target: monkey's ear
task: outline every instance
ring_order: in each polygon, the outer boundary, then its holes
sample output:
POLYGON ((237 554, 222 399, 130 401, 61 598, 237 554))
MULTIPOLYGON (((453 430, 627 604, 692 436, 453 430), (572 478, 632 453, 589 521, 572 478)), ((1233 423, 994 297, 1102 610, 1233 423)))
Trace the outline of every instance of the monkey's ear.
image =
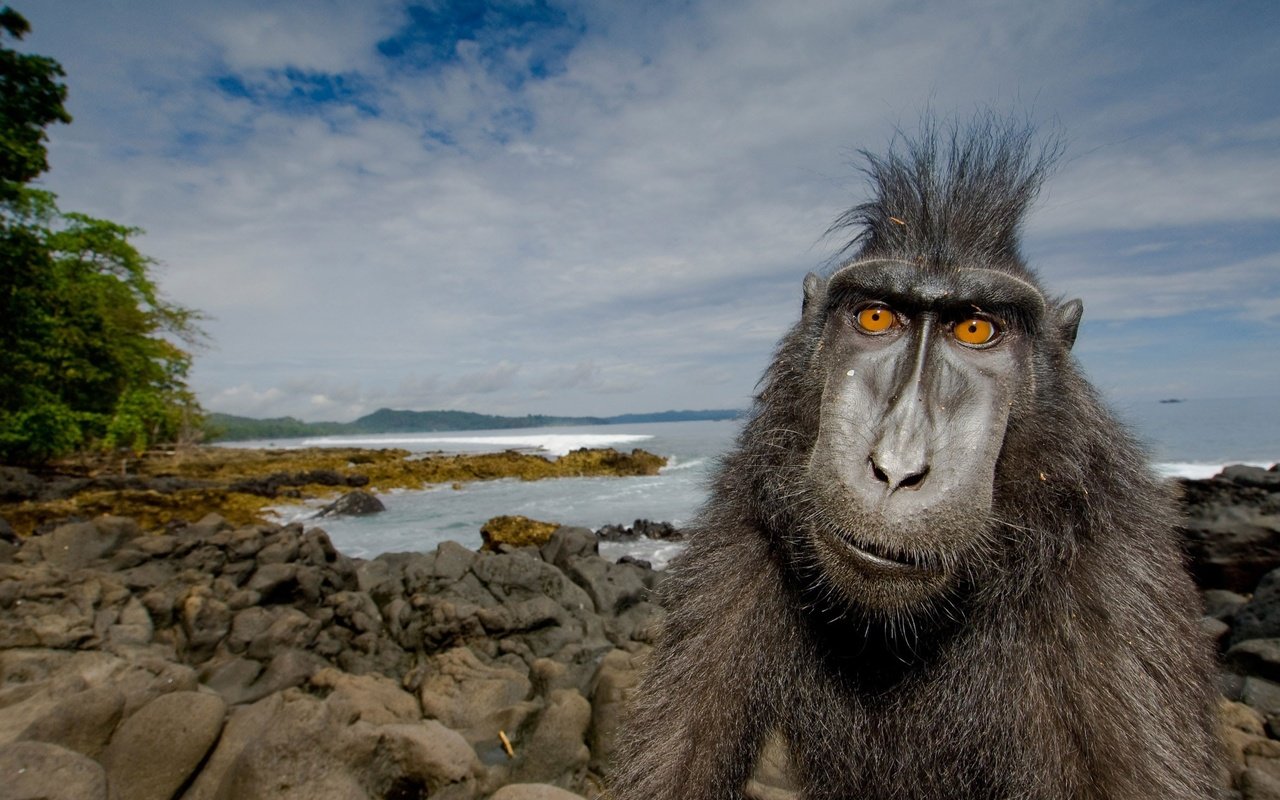
POLYGON ((1072 348, 1077 336, 1079 326, 1083 313, 1083 302, 1079 299, 1073 299, 1063 304, 1056 309, 1056 326, 1061 340, 1068 350, 1072 348))
POLYGON ((808 312, 812 304, 825 293, 825 290, 827 281, 814 273, 810 272, 805 277, 803 283, 803 289, 802 314, 808 312))

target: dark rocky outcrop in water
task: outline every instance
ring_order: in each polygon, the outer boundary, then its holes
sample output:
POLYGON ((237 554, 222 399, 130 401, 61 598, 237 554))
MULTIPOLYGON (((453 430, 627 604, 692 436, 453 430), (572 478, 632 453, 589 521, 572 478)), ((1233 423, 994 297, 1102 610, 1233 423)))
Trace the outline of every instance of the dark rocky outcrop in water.
POLYGON ((374 495, 368 492, 360 490, 354 490, 344 494, 335 501, 323 507, 314 517, 319 518, 337 516, 365 516, 382 512, 386 510, 385 505, 374 495))
MULTIPOLYGON (((145 533, 133 519, 110 517, 62 525, 48 533, 0 546, 0 796, 20 798, 153 798, 183 800, 278 798, 565 800, 594 794, 609 771, 619 720, 664 614, 650 598, 663 575, 635 563, 613 564, 597 556, 597 536, 585 529, 560 528, 539 548, 495 544, 495 552, 473 552, 450 542, 429 553, 398 553, 363 561, 337 553, 322 530, 295 525, 234 526, 213 514, 196 523, 145 533)), ((1204 626, 1222 651, 1223 735, 1232 757, 1231 797, 1280 799, 1280 492, 1273 471, 1243 468, 1207 481, 1184 481, 1187 547, 1205 600, 1204 626)), ((785 751, 775 743, 767 749, 748 796, 761 800, 788 799, 785 751)), ((661 523, 637 523, 614 533, 671 536, 661 523)))
POLYGON ((598 537, 603 541, 616 542, 628 542, 635 541, 641 538, 648 538, 654 540, 679 541, 684 538, 683 532, 668 522, 657 522, 644 519, 636 519, 630 528, 619 525, 607 525, 600 528, 597 532, 598 537))

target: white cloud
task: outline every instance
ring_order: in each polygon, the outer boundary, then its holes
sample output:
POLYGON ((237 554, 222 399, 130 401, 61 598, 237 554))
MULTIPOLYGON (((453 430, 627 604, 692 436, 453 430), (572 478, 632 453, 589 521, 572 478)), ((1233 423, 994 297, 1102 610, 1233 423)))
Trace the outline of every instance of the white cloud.
MULTIPOLYGON (((51 184, 69 207, 148 228, 142 247, 163 262, 162 284, 177 300, 208 311, 214 347, 197 361, 196 384, 209 408, 355 415, 382 406, 427 408, 465 402, 487 411, 583 413, 744 404, 775 342, 799 309, 799 282, 840 244, 819 240, 831 218, 862 196, 861 177, 849 163, 853 147, 883 148, 897 123, 909 129, 925 106, 964 114, 977 105, 1033 106, 1033 115, 1062 117, 1072 153, 1033 217, 1029 235, 1061 252, 1094 253, 1099 232, 1149 232, 1144 244, 1116 250, 1117 263, 1150 257, 1171 229, 1229 223, 1271 224, 1280 212, 1275 104, 1240 107, 1222 87, 1258 82, 1259 61, 1243 57, 1191 75, 1124 41, 1124 31, 1148 23, 1121 9, 1084 2, 1048 7, 998 0, 961 10, 948 4, 701 2, 674 11, 640 3, 584 6, 585 32, 559 74, 511 89, 464 46, 455 62, 428 72, 388 68, 375 46, 406 19, 397 2, 296 7, 271 2, 177 7, 170 4, 90 5, 51 0, 32 12, 31 48, 64 61, 77 122, 53 131, 51 184), (248 81, 278 80, 287 67, 360 76, 379 114, 333 103, 304 112, 225 94, 213 79, 233 72, 248 81), (501 121, 527 113, 531 128, 501 121)), ((1225 252, 1215 266, 1106 274, 1082 258, 1051 257, 1048 283, 1085 294, 1092 320, 1130 320, 1182 313, 1198 297, 1248 320, 1274 322, 1277 288, 1257 254, 1225 252)))

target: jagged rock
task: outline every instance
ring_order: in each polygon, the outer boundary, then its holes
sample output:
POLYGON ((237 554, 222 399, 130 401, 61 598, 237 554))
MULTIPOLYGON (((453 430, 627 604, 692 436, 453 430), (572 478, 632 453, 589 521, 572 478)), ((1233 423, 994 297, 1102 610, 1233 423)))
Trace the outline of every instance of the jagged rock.
POLYGON ((326 702, 337 717, 348 723, 361 721, 376 725, 410 722, 419 720, 422 716, 418 701, 390 678, 377 675, 350 675, 331 668, 321 670, 310 678, 311 686, 326 692, 326 702))
POLYGON ((476 777, 481 769, 471 749, 459 735, 432 721, 375 725, 361 720, 350 724, 330 703, 291 691, 280 695, 282 702, 257 734, 243 744, 214 795, 220 800, 362 800, 391 797, 429 797, 442 800, 473 800, 476 796, 476 777))
POLYGON ((587 528, 563 526, 554 532, 548 540, 539 550, 543 560, 563 570, 568 558, 577 557, 597 556, 599 552, 597 536, 587 528))
POLYGON ((0 746, 0 774, 3 782, 0 794, 5 800, 107 800, 107 775, 98 763, 83 755, 50 743, 25 741, 0 746))
POLYGON ((323 507, 315 516, 318 518, 322 517, 343 515, 350 516, 360 516, 373 514, 385 511, 385 505, 374 495, 364 490, 354 490, 344 494, 337 500, 323 507))
POLYGON ((566 573, 571 579, 585 590, 599 613, 613 616, 648 598, 649 589, 644 580, 645 571, 632 565, 612 564, 602 558, 568 558, 566 573))
POLYGON ((546 706, 532 723, 510 736, 516 755, 501 783, 548 783, 566 787, 580 784, 590 758, 590 752, 585 741, 591 718, 591 707, 587 700, 574 689, 553 690, 548 697, 546 706))
MULTIPOLYGON (((315 639, 320 627, 320 622, 309 617, 303 612, 293 607, 286 607, 268 615, 269 623, 266 628, 252 638, 245 650, 250 657, 264 660, 272 658, 274 654, 284 649, 308 647, 315 639)), ((236 620, 241 619, 238 614, 236 620)))
POLYGON ((253 703, 270 694, 307 683, 316 673, 328 667, 328 662, 321 657, 305 650, 292 648, 276 654, 264 669, 259 661, 242 658, 231 659, 208 671, 204 679, 205 685, 219 693, 229 705, 253 703))
POLYGON ((636 519, 631 527, 625 527, 621 525, 607 525, 600 528, 596 533, 600 540, 612 542, 628 542, 643 538, 658 540, 680 541, 684 539, 684 533, 667 522, 657 522, 644 519, 636 519))
POLYGON ((122 524, 118 518, 107 517, 95 522, 72 523, 59 526, 50 533, 35 538, 42 559, 57 567, 69 571, 78 569, 109 555, 127 538, 138 535, 137 524, 122 524))
POLYGON ((1280 637, 1280 568, 1266 574, 1258 584, 1249 602, 1237 610, 1234 616, 1230 643, 1234 644, 1250 639, 1280 637))
POLYGON ((1210 480, 1198 481, 1182 480, 1183 506, 1187 517, 1182 533, 1190 560, 1189 568, 1202 589, 1225 589, 1241 594, 1249 593, 1264 575, 1280 566, 1280 492, 1275 491, 1274 484, 1280 472, 1249 467, 1231 466, 1210 480))
POLYGON ((154 699, 122 723, 102 756, 102 762, 108 776, 113 798, 132 800, 169 800, 188 779, 216 741, 222 728, 226 705, 216 694, 197 692, 174 692, 154 699))
POLYGON ((1210 589, 1201 593, 1205 615, 1230 623, 1238 610, 1248 603, 1249 599, 1237 593, 1225 590, 1210 589))
POLYGON ((514 717, 526 717, 530 708, 513 709, 530 696, 531 683, 527 675, 512 668, 486 665, 467 647, 458 647, 433 657, 430 662, 429 674, 419 688, 422 711, 425 716, 436 719, 449 728, 459 731, 472 744, 494 746, 499 742, 498 731, 515 724, 514 717))

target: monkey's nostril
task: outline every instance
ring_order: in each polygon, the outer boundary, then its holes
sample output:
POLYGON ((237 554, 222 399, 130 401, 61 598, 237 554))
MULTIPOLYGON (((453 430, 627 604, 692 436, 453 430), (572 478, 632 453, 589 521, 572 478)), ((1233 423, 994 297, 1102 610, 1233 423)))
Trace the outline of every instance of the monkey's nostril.
POLYGON ((868 463, 876 480, 884 484, 891 492, 900 489, 913 489, 918 487, 923 483, 929 472, 927 465, 917 469, 897 465, 892 457, 878 459, 877 454, 872 454, 868 459, 868 463))
POLYGON ((923 482, 929 471, 928 466, 919 472, 908 476, 901 481, 897 488, 914 488, 923 482))
POLYGON ((874 475, 878 480, 887 484, 891 482, 885 472, 877 465, 873 456, 867 460, 874 475))

